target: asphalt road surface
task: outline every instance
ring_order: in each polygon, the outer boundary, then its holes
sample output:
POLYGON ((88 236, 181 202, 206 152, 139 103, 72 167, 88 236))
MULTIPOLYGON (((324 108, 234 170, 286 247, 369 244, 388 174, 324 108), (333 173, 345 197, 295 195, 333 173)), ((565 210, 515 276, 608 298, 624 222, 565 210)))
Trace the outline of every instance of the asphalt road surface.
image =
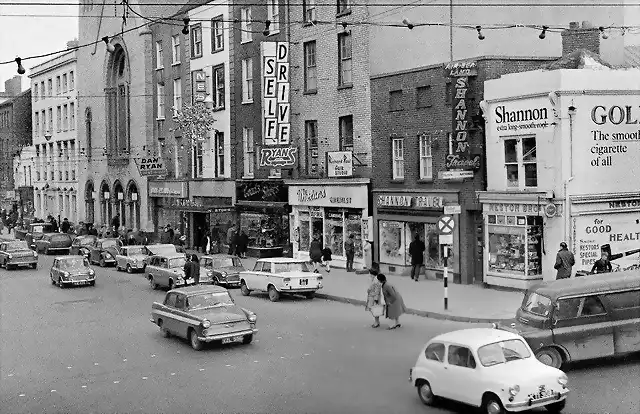
MULTIPOLYGON (((41 257, 39 270, 0 271, 0 414, 63 413, 67 414, 112 413, 363 413, 371 414, 471 412, 470 408, 449 403, 437 408, 423 407, 408 380, 408 373, 422 345, 435 334, 471 326, 410 316, 404 316, 402 328, 392 331, 370 328, 371 320, 362 308, 323 300, 287 299, 272 304, 265 296, 242 297, 235 289, 232 294, 239 304, 258 313, 259 334, 253 344, 207 348, 200 352, 193 351, 186 342, 175 338, 165 339, 149 320, 151 303, 164 297, 164 292, 151 290, 141 274, 130 275, 110 269, 97 269, 97 286, 61 289, 49 284, 48 270, 53 258, 41 257)), ((640 413, 640 360, 636 358, 574 367, 569 373, 572 393, 565 413, 640 413)))

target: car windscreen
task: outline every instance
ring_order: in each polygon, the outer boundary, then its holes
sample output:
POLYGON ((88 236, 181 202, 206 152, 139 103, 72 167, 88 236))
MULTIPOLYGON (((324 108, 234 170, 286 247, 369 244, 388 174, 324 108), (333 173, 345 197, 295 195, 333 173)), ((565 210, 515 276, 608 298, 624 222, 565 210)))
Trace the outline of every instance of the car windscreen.
POLYGON ((11 252, 13 252, 23 250, 28 250, 29 248, 26 242, 24 241, 15 241, 7 244, 7 246, 6 251, 11 252))
POLYGON ((508 362, 510 361, 529 358, 531 355, 527 346, 522 340, 516 339, 511 339, 482 346, 478 350, 478 358, 483 366, 487 367, 508 362))
POLYGON ((70 237, 68 235, 60 234, 58 235, 52 235, 49 239, 53 242, 65 242, 69 241, 70 237))
POLYGON ((183 268, 186 262, 186 258, 185 258, 181 257, 183 258, 173 258, 169 260, 169 268, 183 268))
POLYGON ((117 240, 106 240, 102 242, 102 249, 106 249, 112 247, 117 247, 118 245, 118 244, 117 240))
POLYGON ((80 246, 84 246, 91 245, 95 240, 95 238, 90 238, 91 237, 87 238, 83 238, 79 240, 79 244, 80 246))
POLYGON ((294 263, 274 263, 274 273, 295 272, 309 272, 309 268, 306 262, 296 262, 294 263))
POLYGON ((218 258, 220 259, 215 259, 214 262, 213 267, 215 268, 230 267, 241 267, 242 265, 239 259, 237 258, 218 258))
POLYGON ((60 269, 64 270, 77 269, 88 267, 88 260, 85 258, 66 258, 68 259, 61 260, 59 265, 60 269))
POLYGON ((192 310, 199 309, 222 306, 228 306, 233 305, 233 301, 227 292, 221 292, 217 293, 209 293, 194 295, 188 297, 188 307, 192 310))
POLYGON ((50 226, 42 225, 35 225, 31 227, 31 231, 34 233, 43 233, 46 228, 47 230, 51 227, 50 226))
POLYGON ((144 246, 140 246, 138 247, 129 247, 126 251, 128 256, 137 255, 144 255, 145 253, 145 248, 144 246))
POLYGON ((521 310, 535 315, 546 317, 550 315, 552 308, 552 303, 551 299, 545 296, 540 295, 534 292, 527 292, 524 297, 521 307, 521 310))

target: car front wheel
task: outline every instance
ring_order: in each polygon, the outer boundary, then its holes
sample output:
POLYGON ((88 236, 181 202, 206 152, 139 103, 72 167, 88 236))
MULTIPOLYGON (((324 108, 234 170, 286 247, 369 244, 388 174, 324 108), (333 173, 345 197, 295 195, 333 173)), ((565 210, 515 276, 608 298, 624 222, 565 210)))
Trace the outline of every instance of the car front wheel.
POLYGON ((268 287, 268 291, 269 299, 273 302, 277 302, 280 298, 280 294, 273 285, 272 285, 268 287))
POLYGON ((559 414, 565 408, 566 404, 566 398, 565 400, 553 403, 546 406, 545 407, 546 410, 551 413, 555 414, 559 414))
POLYGON ((563 358, 559 351, 554 348, 549 347, 538 350, 535 354, 536 358, 544 364, 555 368, 560 369, 563 363, 563 358))
POLYGON ((502 404, 497 396, 493 395, 490 395, 485 398, 483 406, 483 412, 487 414, 507 414, 502 404))
POLYGON ((148 277, 149 283, 152 289, 155 290, 158 288, 158 285, 156 284, 154 279, 152 275, 149 275, 148 277))
POLYGON ((106 263, 104 258, 101 258, 100 261, 99 265, 101 266, 99 267, 104 267, 102 268, 106 267, 106 263))
POLYGON ((126 268, 126 272, 130 274, 133 273, 132 268, 130 264, 127 264, 126 268))
POLYGON ((243 337, 243 344, 245 344, 246 345, 251 343, 253 339, 253 334, 248 334, 243 337))
POLYGON ((192 347, 195 351, 199 351, 203 348, 203 344, 198 338, 196 331, 192 329, 190 332, 190 342, 192 347))
POLYGON ((426 405, 431 406, 435 404, 435 396, 433 393, 429 382, 425 381, 421 381, 417 386, 417 390, 420 400, 426 405))
POLYGON ((249 296, 251 291, 248 288, 244 280, 243 280, 240 287, 241 293, 244 296, 249 296))

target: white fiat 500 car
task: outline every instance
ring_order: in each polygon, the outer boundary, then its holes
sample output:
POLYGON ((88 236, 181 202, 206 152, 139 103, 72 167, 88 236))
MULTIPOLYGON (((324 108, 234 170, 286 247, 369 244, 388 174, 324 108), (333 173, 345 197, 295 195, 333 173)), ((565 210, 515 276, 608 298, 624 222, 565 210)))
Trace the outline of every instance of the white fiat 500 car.
POLYGON ((419 355, 415 365, 410 371, 410 383, 417 388, 419 398, 425 405, 433 405, 438 397, 456 401, 482 408, 482 412, 489 414, 504 414, 508 412, 520 412, 542 407, 553 413, 559 413, 564 409, 569 391, 567 385, 568 379, 565 373, 558 369, 546 365, 538 361, 524 339, 517 334, 490 328, 475 328, 455 331, 437 336, 428 342, 419 355))
POLYGON ((322 277, 319 273, 314 273, 309 266, 308 261, 290 258, 269 258, 259 259, 252 270, 246 271, 240 273, 240 283, 241 293, 246 297, 253 291, 267 292, 271 301, 275 302, 280 299, 281 294, 300 294, 310 299, 314 297, 317 290, 322 289, 322 277))

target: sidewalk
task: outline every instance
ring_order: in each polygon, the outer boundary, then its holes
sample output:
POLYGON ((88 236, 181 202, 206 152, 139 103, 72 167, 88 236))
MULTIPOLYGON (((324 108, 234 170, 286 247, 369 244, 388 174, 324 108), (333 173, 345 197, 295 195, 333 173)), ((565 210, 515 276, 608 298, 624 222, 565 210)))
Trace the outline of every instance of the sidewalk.
MULTIPOLYGON (((448 310, 444 311, 444 290, 442 281, 428 280, 421 279, 418 283, 408 277, 387 275, 388 281, 395 286, 402 295, 409 314, 436 319, 475 323, 497 322, 514 318, 516 310, 520 307, 523 296, 522 292, 505 291, 486 288, 476 285, 461 285, 449 283, 448 290, 448 310)), ((347 273, 345 269, 334 269, 329 273, 322 271, 323 281, 323 288, 317 293, 315 297, 357 305, 364 306, 370 278, 368 274, 347 273)), ((242 259, 245 268, 252 269, 256 261, 255 257, 242 259)))

